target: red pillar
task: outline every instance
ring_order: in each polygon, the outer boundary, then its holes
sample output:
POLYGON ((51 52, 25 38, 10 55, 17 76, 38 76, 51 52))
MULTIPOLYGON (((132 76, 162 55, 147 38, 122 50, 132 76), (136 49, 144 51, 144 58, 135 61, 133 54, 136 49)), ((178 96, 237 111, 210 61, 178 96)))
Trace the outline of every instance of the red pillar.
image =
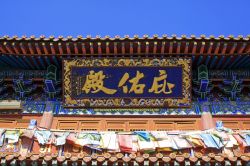
POLYGON ((209 112, 203 112, 201 116, 201 122, 202 128, 201 126, 202 130, 203 130, 212 129, 210 128, 215 128, 215 123, 213 119, 212 114, 209 112))

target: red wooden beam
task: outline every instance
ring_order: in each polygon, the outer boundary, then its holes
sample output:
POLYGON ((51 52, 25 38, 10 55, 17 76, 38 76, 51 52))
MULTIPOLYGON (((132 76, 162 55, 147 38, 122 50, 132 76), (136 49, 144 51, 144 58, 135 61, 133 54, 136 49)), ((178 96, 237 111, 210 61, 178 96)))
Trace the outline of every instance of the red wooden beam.
POLYGON ((74 50, 75 54, 79 54, 79 49, 78 51, 77 43, 74 43, 74 50))
POLYGON ((140 54, 141 52, 141 43, 139 42, 137 42, 137 53, 140 54))
POLYGON ((57 54, 56 53, 53 43, 50 43, 50 48, 53 55, 57 54))
POLYGON ((82 50, 82 54, 85 54, 86 56, 86 50, 85 43, 82 43, 81 46, 82 50))
POLYGON ((43 41, 42 46, 45 54, 48 55, 49 53, 49 52, 46 46, 46 42, 45 44, 43 41))
POLYGON ((149 52, 149 42, 146 42, 146 48, 145 53, 148 54, 149 52))
POLYGON ((106 42, 106 54, 110 54, 110 49, 109 46, 110 48, 109 42, 106 42))
POLYGON ((170 54, 174 53, 173 52, 173 42, 170 42, 169 51, 170 54))
POLYGON ((157 44, 159 43, 155 42, 154 41, 153 52, 155 55, 157 51, 157 44))
POLYGON ((214 54, 218 54, 220 49, 220 43, 219 41, 216 45, 216 47, 214 53, 214 54))
POLYGON ((66 46, 67 54, 70 55, 72 54, 70 47, 70 43, 68 42, 67 41, 66 46))
POLYGON ((242 54, 247 45, 246 43, 243 43, 241 47, 240 48, 237 53, 241 54, 241 52, 242 54))
POLYGON ((130 42, 130 49, 129 50, 130 54, 133 54, 133 42, 130 42))
POLYGON ((213 46, 213 42, 210 42, 209 47, 207 53, 207 54, 211 54, 213 46))
POLYGON ((63 52, 62 43, 58 43, 59 54, 60 53, 61 55, 65 54, 63 52))
POLYGON ((117 42, 114 42, 114 54, 117 54, 118 51, 117 46, 117 42))
POLYGON ((197 42, 194 42, 192 50, 192 54, 195 54, 197 49, 197 42))
POLYGON ((31 54, 34 55, 36 53, 34 51, 31 43, 28 43, 28 48, 31 54))
POLYGON ((122 42, 122 54, 125 54, 125 44, 126 43, 122 42))
POLYGON ((181 51, 181 42, 178 42, 177 45, 177 53, 180 53, 181 51))
POLYGON ((4 41, 4 46, 9 53, 14 54, 14 53, 11 49, 11 48, 6 41, 5 43, 4 41))
POLYGON ((15 54, 20 54, 19 49, 18 51, 15 41, 14 43, 13 41, 12 46, 14 49, 15 54))
POLYGON ((161 53, 164 54, 165 52, 165 50, 166 44, 164 40, 161 45, 161 53))
POLYGON ((98 54, 102 54, 101 42, 96 43, 98 44, 98 54))
POLYGON ((189 42, 186 42, 185 46, 184 53, 187 54, 189 49, 189 42))
POLYGON ((94 47, 92 42, 89 43, 90 47, 90 53, 93 54, 94 54, 94 47))
POLYGON ((25 48, 24 43, 20 43, 20 47, 22 52, 22 54, 27 54, 27 52, 25 48))
POLYGON ((202 45, 200 49, 200 54, 203 54, 205 46, 206 43, 204 42, 202 42, 202 45))
POLYGON ((225 54, 226 52, 227 47, 227 43, 224 43, 223 48, 221 54, 225 54))
POLYGON ((42 53, 38 43, 35 43, 35 47, 38 54, 41 55, 42 53))
POLYGON ((6 53, 6 51, 0 43, 0 49, 1 53, 6 53))
POLYGON ((229 53, 230 54, 234 54, 235 51, 237 47, 237 43, 234 43, 229 53))

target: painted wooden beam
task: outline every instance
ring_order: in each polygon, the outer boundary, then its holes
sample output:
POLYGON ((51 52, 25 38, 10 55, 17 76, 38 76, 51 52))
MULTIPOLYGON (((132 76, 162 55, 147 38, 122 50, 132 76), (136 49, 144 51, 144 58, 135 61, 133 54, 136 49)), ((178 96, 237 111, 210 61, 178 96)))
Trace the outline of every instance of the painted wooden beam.
POLYGON ((179 53, 177 54, 181 53, 181 42, 178 42, 177 45, 177 49, 176 53, 179 53))
POLYGON ((35 43, 35 47, 38 54, 41 55, 42 55, 42 52, 38 43, 35 43))
POLYGON ((86 55, 86 48, 85 43, 82 43, 81 46, 82 54, 85 55, 86 55))
POLYGON ((168 53, 171 54, 173 53, 173 42, 170 42, 169 49, 168 53))
POLYGON ((43 41, 42 46, 43 50, 46 56, 47 54, 48 56, 49 52, 48 49, 47 49, 45 41, 44 43, 43 41))
POLYGON ((145 46, 146 50, 145 48, 145 54, 148 54, 149 52, 149 42, 146 42, 146 48, 145 46))
POLYGON ((223 48, 221 54, 225 54, 227 49, 227 43, 224 43, 223 48))
POLYGON ((165 53, 166 43, 164 40, 161 44, 161 54, 164 54, 165 53))
POLYGON ((153 50, 153 54, 156 54, 157 52, 157 48, 158 42, 154 42, 153 50))
POLYGON ((115 55, 116 53, 117 55, 118 51, 117 44, 119 43, 115 42, 114 43, 114 50, 113 50, 115 55))
POLYGON ((198 53, 203 54, 204 53, 205 45, 207 43, 203 42, 201 44, 200 52, 198 53))
POLYGON ((189 42, 186 42, 185 45, 184 53, 187 54, 189 53, 189 42))
POLYGON ((125 48, 125 43, 123 41, 121 45, 122 45, 122 54, 125 54, 126 53, 125 48))
POLYGON ((14 52, 8 44, 7 42, 4 42, 4 45, 5 49, 9 52, 7 53, 14 54, 14 52))
POLYGON ((133 42, 130 42, 129 45, 129 53, 132 54, 133 54, 134 51, 133 46, 134 46, 133 42))
POLYGON ((71 55, 72 53, 70 47, 70 43, 68 41, 66 44, 66 50, 68 55, 71 55))
POLYGON ((73 46, 74 44, 74 52, 75 54, 79 54, 78 45, 78 43, 74 43, 73 46))
POLYGON ((64 54, 62 46, 62 43, 59 42, 58 45, 59 52, 62 56, 64 54))
POLYGON ((19 49, 18 51, 17 45, 14 41, 12 44, 12 48, 14 49, 14 53, 16 54, 20 54, 19 49))
POLYGON ((214 45, 212 41, 211 43, 210 41, 207 53, 208 54, 210 55, 212 53, 213 45, 214 45))
POLYGON ((89 43, 90 49, 90 54, 94 54, 94 47, 92 42, 89 43))
POLYGON ((27 52, 25 48, 25 44, 24 43, 20 43, 20 47, 23 55, 24 54, 27 55, 27 52))
POLYGON ((28 43, 28 47, 30 54, 35 55, 35 52, 31 43, 28 43))
POLYGON ((56 55, 56 50, 55 52, 54 44, 52 42, 48 45, 50 45, 50 49, 52 54, 55 55, 56 55))
POLYGON ((97 43, 98 47, 98 54, 102 54, 102 43, 100 42, 97 43))
POLYGON ((244 42, 240 48, 237 53, 240 54, 242 54, 247 45, 246 42, 245 44, 244 42))
POLYGON ((105 42, 106 48, 106 54, 110 54, 110 43, 109 42, 105 42))
POLYGON ((216 45, 216 47, 214 53, 215 55, 219 54, 220 47, 220 43, 219 41, 216 45))
POLYGON ((0 45, 0 49, 1 53, 7 53, 7 52, 1 44, 0 45))
POLYGON ((137 42, 137 53, 140 54, 141 54, 141 42, 137 42))
POLYGON ((192 54, 195 54, 197 49, 197 42, 194 42, 192 50, 192 54))
POLYGON ((234 54, 235 51, 237 47, 237 43, 234 43, 229 53, 230 54, 234 54))

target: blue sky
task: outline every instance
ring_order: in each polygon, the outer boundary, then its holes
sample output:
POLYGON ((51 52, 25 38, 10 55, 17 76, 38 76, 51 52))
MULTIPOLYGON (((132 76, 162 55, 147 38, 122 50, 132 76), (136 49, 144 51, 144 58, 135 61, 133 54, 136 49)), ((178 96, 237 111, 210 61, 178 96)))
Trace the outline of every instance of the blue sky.
POLYGON ((192 34, 199 35, 203 34, 208 35, 224 35, 226 36, 231 34, 236 36, 241 34, 245 36, 250 34, 250 0, 87 0, 1 0, 0 36, 7 35, 11 36, 16 35, 20 36, 25 35, 29 36, 34 35, 39 36, 43 34, 47 36, 52 35, 56 36, 61 35, 66 36, 70 35, 74 36, 81 35, 85 36, 90 35, 94 36, 99 35, 103 36, 108 35, 112 36, 119 35, 132 35, 137 34, 140 36, 147 34, 151 35, 156 34, 162 35, 163 34, 191 35, 192 34))

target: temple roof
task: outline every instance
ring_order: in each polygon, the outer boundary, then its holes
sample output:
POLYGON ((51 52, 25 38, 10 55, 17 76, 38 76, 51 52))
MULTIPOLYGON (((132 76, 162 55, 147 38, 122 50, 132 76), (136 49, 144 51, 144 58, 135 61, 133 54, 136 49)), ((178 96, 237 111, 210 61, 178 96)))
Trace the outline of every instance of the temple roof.
POLYGON ((217 69, 246 68, 250 63, 250 59, 249 55, 250 51, 250 35, 244 37, 240 35, 236 37, 231 35, 227 37, 221 35, 217 37, 213 36, 206 37, 204 34, 198 37, 193 35, 189 36, 183 35, 179 37, 175 35, 170 36, 164 35, 160 36, 156 35, 150 36, 144 35, 140 38, 137 34, 130 38, 127 34, 123 37, 117 36, 113 37, 107 36, 103 37, 99 36, 93 37, 89 35, 85 37, 81 36, 74 37, 70 36, 66 37, 61 36, 57 37, 51 36, 47 37, 43 36, 38 37, 32 36, 28 37, 24 36, 20 37, 15 36, 11 37, 7 36, 0 37, 0 54, 7 57, 6 62, 7 66, 17 66, 13 64, 10 64, 12 60, 18 58, 18 60, 27 64, 27 59, 31 62, 30 66, 34 65, 34 68, 38 69, 45 68, 47 64, 52 63, 56 65, 61 63, 61 59, 64 58, 88 56, 123 56, 131 57, 132 55, 139 56, 172 56, 179 55, 192 57, 193 61, 193 66, 195 67, 201 64, 205 64, 210 68, 217 69), (32 56, 34 60, 30 60, 32 56), (45 62, 45 65, 41 64, 45 62))
POLYGON ((113 54, 111 53, 120 54, 133 53, 142 54, 149 53, 153 54, 155 53, 172 54, 176 53, 191 54, 240 54, 249 53, 250 49, 250 35, 245 37, 241 36, 235 37, 231 36, 225 37, 221 35, 217 37, 213 36, 206 37, 204 34, 199 37, 192 35, 189 37, 185 35, 179 37, 175 35, 170 36, 164 35, 160 36, 156 35, 150 36, 144 34, 142 38, 137 35, 130 37, 127 34, 123 37, 118 36, 112 37, 108 36, 102 37, 98 36, 92 37, 89 35, 85 37, 79 36, 74 38, 71 36, 66 37, 60 36, 56 39, 53 35, 48 37, 42 36, 38 37, 32 36, 28 37, 24 36, 20 37, 15 36, 11 37, 6 36, 0 37, 1 53, 20 54, 44 54, 42 55, 57 54, 63 55, 70 54, 76 54, 74 55, 83 54, 113 54), (118 49, 115 51, 115 46, 118 49))

